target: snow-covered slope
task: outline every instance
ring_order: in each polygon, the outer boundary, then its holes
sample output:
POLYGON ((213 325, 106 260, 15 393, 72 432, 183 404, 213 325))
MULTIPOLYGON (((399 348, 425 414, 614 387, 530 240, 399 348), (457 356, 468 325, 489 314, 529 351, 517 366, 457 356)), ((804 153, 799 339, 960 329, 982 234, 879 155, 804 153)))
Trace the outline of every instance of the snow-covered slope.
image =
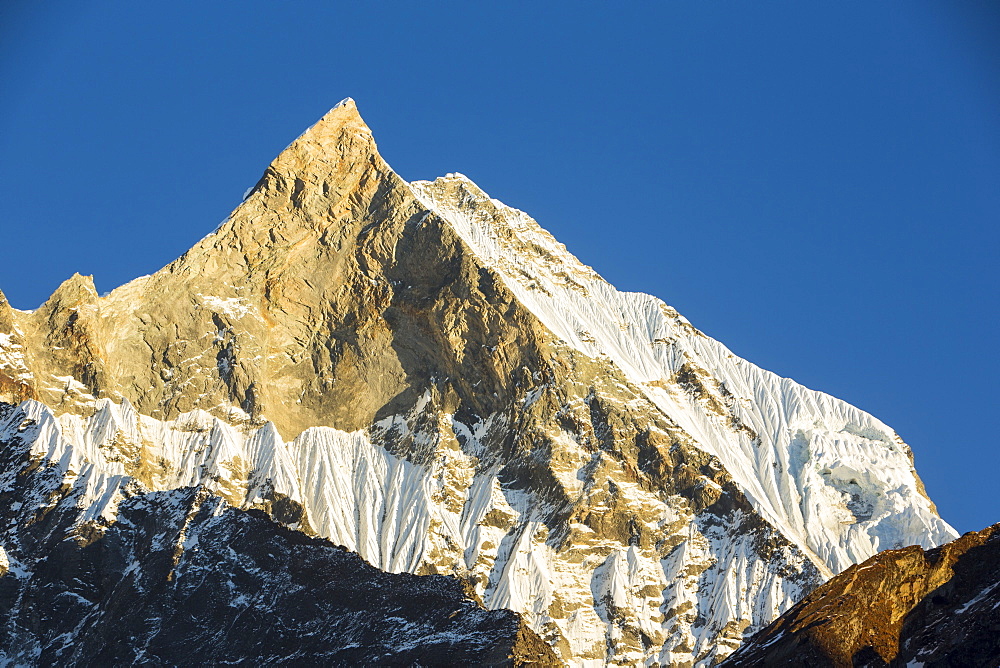
MULTIPOLYGON (((641 507, 650 534, 679 543, 660 563, 641 545, 619 545, 613 533, 603 536, 585 521, 572 526, 573 546, 553 547, 544 517, 547 509, 530 490, 503 489, 500 466, 477 470, 476 450, 485 447, 479 438, 504 425, 451 423, 442 430, 424 430, 416 437, 433 440, 440 455, 424 466, 398 458, 372 443, 367 432, 348 433, 328 427, 311 428, 286 444, 270 422, 256 429, 235 427, 198 410, 165 422, 137 414, 127 400, 119 404, 100 398, 89 418, 67 413, 58 416, 38 401, 25 401, 0 424, 0 444, 27 440, 27 464, 8 465, 0 479, 0 491, 16 490, 26 471, 41 467, 60 494, 22 500, 45 514, 61 508, 72 515, 77 540, 116 523, 120 503, 139 493, 201 487, 237 508, 263 508, 287 526, 319 535, 360 554, 368 562, 388 572, 449 573, 460 576, 489 608, 520 610, 540 633, 553 625, 575 656, 604 652, 608 627, 627 626, 657 642, 645 658, 624 644, 607 657, 617 663, 657 660, 668 664, 686 660, 692 640, 696 653, 714 656, 719 633, 737 619, 770 620, 819 581, 808 560, 742 509, 737 531, 720 524, 711 511, 693 519, 683 498, 664 501, 637 485, 621 481, 613 499, 606 498, 594 509, 605 512, 616 504, 641 507), (693 629, 679 619, 663 620, 664 604, 682 610, 689 607, 701 620, 693 629), (760 541, 771 544, 772 563, 760 561, 760 541), (568 620, 552 613, 555 605, 575 610, 568 620), (463 448, 452 433, 462 433, 463 448)), ((418 430, 427 399, 409 415, 396 417, 372 431, 379 437, 418 430)), ((5 538, 20 565, 38 557, 16 549, 22 546, 16 530, 5 538)), ((571 663, 598 665, 604 661, 579 659, 571 663)), ((33 577, 32 568, 20 568, 25 577, 33 577)))
MULTIPOLYGON (((135 482, 120 491, 129 497, 113 503, 114 489, 129 479, 95 449, 108 446, 101 433, 127 423, 126 414, 105 403, 92 421, 57 420, 36 405, 0 407, 3 483, 0 489, 0 539, 15 556, 13 564, 0 549, 0 665, 208 665, 262 663, 268 665, 560 665, 550 649, 508 610, 489 611, 469 598, 460 583, 446 577, 387 574, 331 543, 280 526, 260 513, 237 510, 204 487, 225 491, 223 481, 208 479, 202 488, 181 487, 167 491, 142 491, 135 482), (80 452, 70 451, 58 432, 63 427, 81 443, 80 452), (36 457, 42 449, 59 460, 36 457)), ((218 424, 205 449, 223 457, 220 438, 247 444, 218 424)), ((215 467, 204 459, 189 472, 215 467)), ((188 442, 199 437, 197 429, 178 439, 188 442)), ((156 427, 148 420, 141 420, 140 430, 156 427)))
POLYGON ((447 219, 486 265, 496 268, 514 294, 557 336, 588 356, 606 356, 655 403, 698 441, 698 446, 719 459, 757 509, 794 541, 814 552, 834 574, 880 550, 901 547, 916 539, 924 547, 933 547, 958 535, 936 513, 916 475, 908 446, 883 422, 845 402, 780 377, 732 354, 723 344, 702 334, 666 303, 647 294, 620 292, 573 256, 527 214, 490 198, 462 174, 451 174, 436 181, 411 184, 424 204, 447 219))
MULTIPOLYGON (((911 543, 930 546, 954 536, 923 493, 905 444, 884 424, 854 407, 759 369, 693 328, 684 318, 652 296, 617 292, 524 214, 492 200, 463 176, 407 184, 386 165, 352 102, 345 100, 280 154, 228 220, 170 266, 100 297, 89 279, 75 274, 36 312, 16 311, 0 297, 0 399, 11 404, 0 442, 31 441, 26 460, 0 457, 0 488, 37 514, 71 505, 74 539, 99 540, 116 523, 121 502, 137 495, 200 486, 239 509, 259 509, 289 527, 342 544, 386 571, 452 575, 490 608, 512 608, 571 665, 710 665, 834 573, 882 548, 911 543), (45 469, 49 491, 19 488, 25 470, 45 469)), ((32 559, 12 524, 1 543, 12 578, 33 577, 32 559)))

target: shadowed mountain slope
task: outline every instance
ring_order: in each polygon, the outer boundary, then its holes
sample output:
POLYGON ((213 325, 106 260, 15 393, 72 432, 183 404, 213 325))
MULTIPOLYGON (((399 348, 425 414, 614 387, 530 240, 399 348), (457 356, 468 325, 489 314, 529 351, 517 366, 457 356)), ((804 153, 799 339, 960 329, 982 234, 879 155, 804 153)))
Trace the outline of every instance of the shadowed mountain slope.
MULTIPOLYGON (((281 527, 260 511, 237 510, 203 489, 188 488, 134 495, 121 503, 115 523, 105 531, 78 518, 82 510, 64 488, 56 465, 33 465, 25 442, 33 429, 29 425, 17 436, 4 442, 3 474, 16 482, 0 493, 0 519, 8 529, 4 535, 4 567, 0 577, 0 606, 5 622, 0 632, 0 662, 21 665, 180 665, 261 662, 271 665, 331 664, 374 665, 560 665, 551 650, 512 611, 488 611, 465 595, 459 582, 447 577, 383 573, 357 556, 323 540, 281 527), (44 513, 17 501, 42 493, 51 504, 44 513)), ((5 406, 0 419, 21 418, 16 408, 5 406)))

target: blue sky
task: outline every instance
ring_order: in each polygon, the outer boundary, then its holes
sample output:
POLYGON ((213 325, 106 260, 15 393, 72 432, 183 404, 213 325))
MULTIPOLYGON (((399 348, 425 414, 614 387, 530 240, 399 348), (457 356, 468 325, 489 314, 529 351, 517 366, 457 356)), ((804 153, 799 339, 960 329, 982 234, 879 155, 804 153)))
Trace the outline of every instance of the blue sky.
POLYGON ((407 180, 463 171, 495 197, 529 212, 577 255, 621 289, 649 291, 676 307, 697 326, 755 363, 856 404, 892 425, 913 447, 919 471, 945 519, 964 532, 1000 521, 998 490, 997 250, 1000 245, 1000 15, 994 2, 744 2, 522 3, 9 2, 0 7, 0 289, 19 308, 34 308, 73 271, 94 275, 100 291, 160 268, 216 227, 282 148, 342 97, 354 96, 387 161, 407 180))

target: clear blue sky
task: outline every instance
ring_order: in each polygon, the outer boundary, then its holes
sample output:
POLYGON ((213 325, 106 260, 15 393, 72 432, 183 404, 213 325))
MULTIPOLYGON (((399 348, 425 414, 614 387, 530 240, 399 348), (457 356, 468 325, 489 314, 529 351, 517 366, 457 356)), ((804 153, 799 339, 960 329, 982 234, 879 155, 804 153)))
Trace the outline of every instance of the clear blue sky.
POLYGON ((847 400, 888 422, 913 446, 919 471, 943 516, 963 532, 1000 521, 997 328, 1000 185, 1000 20, 996 3, 862 2, 408 3, 34 2, 7 0, 0 7, 0 287, 18 308, 34 308, 73 271, 93 274, 100 291, 160 268, 214 228, 284 146, 344 96, 355 97, 388 162, 407 180, 462 171, 499 199, 527 211, 619 288, 654 293, 684 313, 695 325, 761 366, 847 400))

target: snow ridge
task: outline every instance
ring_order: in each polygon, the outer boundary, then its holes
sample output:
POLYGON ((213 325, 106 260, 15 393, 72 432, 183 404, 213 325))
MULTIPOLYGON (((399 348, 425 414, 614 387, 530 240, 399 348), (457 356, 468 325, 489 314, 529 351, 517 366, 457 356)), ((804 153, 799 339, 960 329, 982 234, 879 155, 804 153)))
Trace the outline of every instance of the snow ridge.
POLYGON ((917 537, 925 549, 955 538, 958 534, 935 513, 916 476, 909 448, 887 425, 850 404, 764 370, 732 354, 724 345, 702 334, 672 308, 653 296, 619 291, 578 260, 525 213, 492 199, 462 174, 450 174, 433 182, 417 181, 410 185, 424 206, 445 218, 485 265, 495 269, 512 292, 559 338, 590 357, 606 356, 665 413, 696 439, 702 449, 719 458, 761 514, 795 542, 817 557, 817 562, 834 574, 885 549, 901 547, 917 537))

